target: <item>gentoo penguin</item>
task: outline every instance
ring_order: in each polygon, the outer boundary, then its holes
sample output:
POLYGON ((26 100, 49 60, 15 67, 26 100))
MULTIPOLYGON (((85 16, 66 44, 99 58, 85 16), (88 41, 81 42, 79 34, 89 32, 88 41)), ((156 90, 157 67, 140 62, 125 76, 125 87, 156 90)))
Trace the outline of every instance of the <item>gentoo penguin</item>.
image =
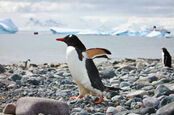
POLYGON ((103 96, 102 92, 105 91, 115 90, 119 90, 119 88, 110 87, 104 86, 99 75, 99 73, 93 61, 93 57, 101 55, 110 54, 111 54, 109 50, 98 48, 94 48, 87 50, 83 43, 80 41, 76 35, 68 35, 63 38, 57 39, 55 40, 60 41, 61 41, 67 44, 66 56, 66 60, 71 74, 74 80, 78 87, 79 91, 79 96, 77 97, 72 97, 69 99, 73 99, 75 100, 81 98, 86 94, 95 95, 100 95, 100 99, 95 102, 96 104, 101 102, 103 98, 103 96))
POLYGON ((32 60, 28 59, 25 61, 24 60, 21 66, 22 69, 27 70, 28 70, 30 66, 30 61, 32 60))
POLYGON ((168 67, 172 67, 171 64, 172 63, 172 59, 169 53, 166 48, 162 48, 162 62, 164 65, 164 66, 168 67))

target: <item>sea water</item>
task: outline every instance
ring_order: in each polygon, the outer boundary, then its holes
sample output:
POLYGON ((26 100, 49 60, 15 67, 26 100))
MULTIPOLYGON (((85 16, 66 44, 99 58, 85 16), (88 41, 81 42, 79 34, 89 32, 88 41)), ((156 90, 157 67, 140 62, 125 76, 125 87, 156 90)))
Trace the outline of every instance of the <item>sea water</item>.
MULTIPOLYGON (((65 36, 66 35, 53 34, 50 32, 39 32, 39 34, 34 36, 33 32, 19 32, 15 34, 0 34, 0 64, 10 64, 19 63, 20 61, 24 61, 28 59, 30 59, 32 64, 33 63, 39 64, 48 63, 64 63, 65 61, 66 45, 65 43, 56 41, 56 38, 61 38, 65 36)), ((95 48, 99 47, 101 48, 105 48, 111 51, 112 55, 108 56, 111 58, 121 59, 124 58, 161 58, 161 49, 162 47, 166 47, 172 56, 174 57, 174 38, 154 38, 132 37, 126 37, 110 36, 88 35, 78 35, 79 39, 85 44, 86 48, 95 48)))

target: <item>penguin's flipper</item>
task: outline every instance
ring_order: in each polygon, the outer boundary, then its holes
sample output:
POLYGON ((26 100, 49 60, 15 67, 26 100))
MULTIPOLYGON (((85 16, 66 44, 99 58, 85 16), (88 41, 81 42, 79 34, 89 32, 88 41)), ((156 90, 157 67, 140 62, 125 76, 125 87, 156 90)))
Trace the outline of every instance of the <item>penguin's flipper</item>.
POLYGON ((110 55, 112 53, 108 50, 103 48, 92 48, 87 50, 86 49, 86 53, 88 57, 92 59, 97 58, 107 58, 108 59, 107 55, 110 55))
POLYGON ((88 75, 89 78, 91 83, 92 87, 97 89, 103 92, 106 88, 102 82, 101 77, 100 79, 99 73, 92 59, 86 59, 86 67, 88 75))
POLYGON ((104 84, 103 84, 101 79, 99 75, 99 73, 92 59, 86 59, 86 64, 85 62, 86 66, 86 67, 88 75, 89 78, 92 86, 93 87, 103 92, 104 91, 115 91, 122 90, 120 88, 110 87, 104 86, 104 84))
POLYGON ((105 58, 109 60, 110 58, 106 55, 99 55, 94 57, 91 59, 101 58, 105 58))

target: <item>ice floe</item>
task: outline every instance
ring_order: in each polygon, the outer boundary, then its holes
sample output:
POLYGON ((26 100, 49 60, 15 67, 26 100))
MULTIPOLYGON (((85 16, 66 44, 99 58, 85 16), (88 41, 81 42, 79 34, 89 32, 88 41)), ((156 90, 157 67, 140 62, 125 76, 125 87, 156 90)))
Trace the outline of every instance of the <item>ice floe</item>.
POLYGON ((173 36, 169 33, 171 32, 166 31, 154 30, 142 30, 138 31, 129 29, 117 30, 112 31, 108 32, 103 31, 99 30, 88 30, 72 29, 54 29, 56 28, 52 29, 54 28, 50 29, 50 31, 54 34, 70 34, 85 35, 105 35, 120 36, 131 36, 146 37, 164 37, 169 38, 173 36))

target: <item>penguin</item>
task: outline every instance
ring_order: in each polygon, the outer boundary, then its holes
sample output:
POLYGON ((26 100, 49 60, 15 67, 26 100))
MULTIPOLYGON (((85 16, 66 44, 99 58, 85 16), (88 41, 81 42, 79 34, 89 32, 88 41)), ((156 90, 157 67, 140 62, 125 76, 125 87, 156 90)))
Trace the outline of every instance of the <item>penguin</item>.
POLYGON ((28 59, 26 61, 22 61, 19 66, 24 70, 28 70, 30 66, 30 61, 32 60, 28 59))
POLYGON ((172 58, 170 54, 169 53, 166 48, 162 48, 162 63, 163 63, 165 67, 172 67, 171 63, 172 65, 172 58))
POLYGON ((101 93, 105 91, 120 90, 120 88, 109 87, 104 85, 101 80, 98 70, 93 61, 93 58, 96 56, 102 56, 107 54, 111 54, 112 53, 108 50, 103 48, 94 48, 87 50, 83 43, 82 43, 76 35, 68 35, 63 38, 56 39, 57 41, 61 41, 67 44, 66 56, 66 60, 71 74, 74 80, 78 87, 79 92, 79 96, 77 97, 71 97, 70 100, 76 100, 81 98, 85 95, 87 94, 95 96, 100 96, 99 100, 95 101, 95 105, 96 104, 100 103, 103 99, 103 93, 101 93))

